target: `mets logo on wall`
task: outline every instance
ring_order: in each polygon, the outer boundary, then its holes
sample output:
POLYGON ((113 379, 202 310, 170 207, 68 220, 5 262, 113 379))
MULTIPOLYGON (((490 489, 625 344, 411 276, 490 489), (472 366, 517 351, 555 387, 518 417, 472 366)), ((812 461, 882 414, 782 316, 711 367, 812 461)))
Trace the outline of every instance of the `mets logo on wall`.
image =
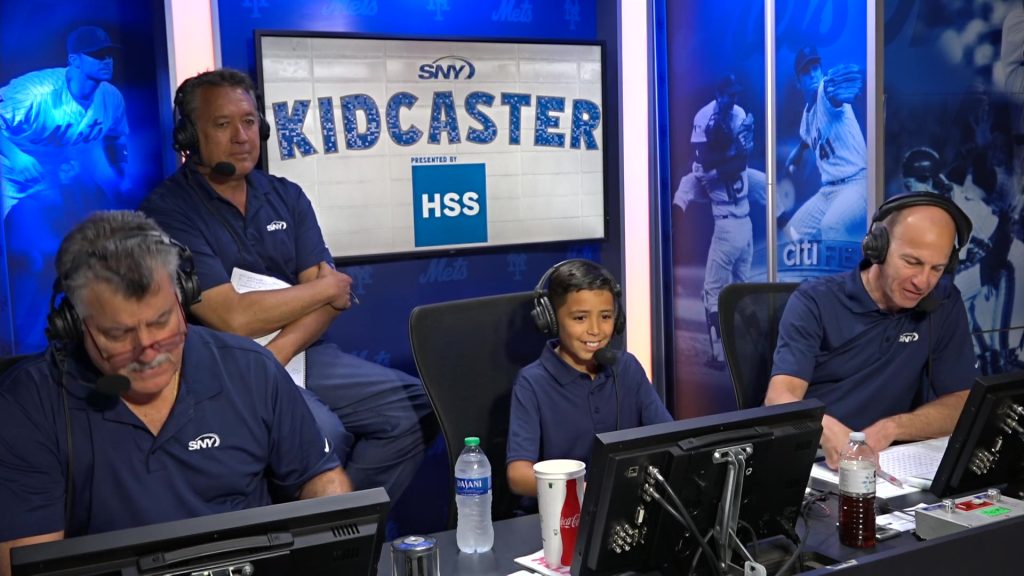
POLYGON ((412 179, 415 247, 420 247, 480 243, 488 241, 486 190, 486 164, 472 164, 412 165, 412 179))

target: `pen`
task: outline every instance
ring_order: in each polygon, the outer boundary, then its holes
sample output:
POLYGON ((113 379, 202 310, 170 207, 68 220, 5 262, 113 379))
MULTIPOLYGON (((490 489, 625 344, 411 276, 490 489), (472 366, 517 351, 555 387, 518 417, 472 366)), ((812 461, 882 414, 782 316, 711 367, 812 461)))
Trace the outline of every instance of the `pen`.
POLYGON ((897 478, 886 472, 879 467, 877 470, 877 475, 894 486, 901 489, 904 487, 902 482, 897 478))
POLYGON ((356 294, 355 293, 350 291, 350 299, 352 304, 360 304, 360 302, 356 294))
POLYGON ((927 490, 930 489, 931 481, 930 479, 913 476, 906 477, 906 482, 909 486, 923 490, 927 490))

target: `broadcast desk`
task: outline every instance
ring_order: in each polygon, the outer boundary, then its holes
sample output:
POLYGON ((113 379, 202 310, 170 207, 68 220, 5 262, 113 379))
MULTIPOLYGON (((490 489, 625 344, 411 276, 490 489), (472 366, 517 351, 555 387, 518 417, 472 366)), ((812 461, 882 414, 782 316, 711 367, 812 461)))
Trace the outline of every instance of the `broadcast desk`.
MULTIPOLYGON (((823 514, 812 516, 804 553, 816 553, 846 563, 843 567, 821 568, 801 573, 820 576, 828 574, 840 576, 933 574, 940 575, 969 574, 1007 576, 1024 574, 1024 561, 1021 547, 1024 542, 1024 517, 1009 520, 989 526, 976 528, 923 542, 909 532, 879 544, 874 549, 865 551, 848 548, 839 544, 835 523, 836 498, 832 498, 824 503, 829 510, 828 517, 823 514)), ((442 576, 506 576, 522 568, 513 559, 538 551, 541 547, 538 516, 532 515, 495 522, 495 544, 491 552, 480 554, 463 554, 457 548, 454 530, 434 534, 439 548, 440 572, 442 576)), ((390 543, 386 543, 382 552, 377 576, 392 575, 390 543)), ((798 524, 798 533, 804 535, 803 522, 798 524)))

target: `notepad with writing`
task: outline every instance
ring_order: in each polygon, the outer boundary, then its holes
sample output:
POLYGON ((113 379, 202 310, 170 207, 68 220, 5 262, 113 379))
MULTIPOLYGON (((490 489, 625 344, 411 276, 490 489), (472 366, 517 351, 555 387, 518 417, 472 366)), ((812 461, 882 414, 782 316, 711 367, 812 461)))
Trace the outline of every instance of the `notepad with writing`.
MULTIPOLYGON (((949 436, 940 438, 892 446, 880 452, 879 461, 882 469, 901 480, 905 484, 901 489, 879 478, 876 485, 876 496, 884 499, 919 491, 920 483, 914 479, 930 481, 935 475, 949 440, 949 436)), ((829 469, 824 462, 816 462, 812 468, 811 477, 825 482, 838 488, 838 471, 829 469)))

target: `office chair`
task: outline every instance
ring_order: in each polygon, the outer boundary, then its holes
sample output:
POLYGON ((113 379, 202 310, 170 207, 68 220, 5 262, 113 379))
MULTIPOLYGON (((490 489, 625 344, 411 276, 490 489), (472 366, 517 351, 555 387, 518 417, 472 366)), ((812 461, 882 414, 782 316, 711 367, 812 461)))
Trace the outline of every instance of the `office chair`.
POLYGON ((718 304, 722 342, 727 364, 732 380, 738 409, 754 407, 763 404, 772 368, 774 351, 778 340, 778 326, 789 297, 799 284, 795 283, 734 283, 724 287, 719 296, 718 304))
MULTIPOLYGON (((512 385, 519 369, 538 358, 546 340, 530 318, 533 302, 533 291, 475 298, 418 306, 410 314, 410 336, 414 360, 446 441, 450 471, 454 470, 455 463, 464 446, 464 437, 477 435, 492 467, 492 517, 496 520, 512 517, 519 502, 508 486, 505 467, 512 385)), ((455 528, 456 512, 453 488, 450 492, 449 527, 455 528)))

